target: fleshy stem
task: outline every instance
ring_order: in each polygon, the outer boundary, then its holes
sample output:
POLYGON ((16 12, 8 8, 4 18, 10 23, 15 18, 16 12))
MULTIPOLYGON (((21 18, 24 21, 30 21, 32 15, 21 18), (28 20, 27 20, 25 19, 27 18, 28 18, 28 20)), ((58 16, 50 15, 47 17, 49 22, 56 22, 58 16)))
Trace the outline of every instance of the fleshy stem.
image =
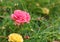
POLYGON ((2 36, 0 36, 0 38, 4 38, 8 39, 8 37, 2 36))

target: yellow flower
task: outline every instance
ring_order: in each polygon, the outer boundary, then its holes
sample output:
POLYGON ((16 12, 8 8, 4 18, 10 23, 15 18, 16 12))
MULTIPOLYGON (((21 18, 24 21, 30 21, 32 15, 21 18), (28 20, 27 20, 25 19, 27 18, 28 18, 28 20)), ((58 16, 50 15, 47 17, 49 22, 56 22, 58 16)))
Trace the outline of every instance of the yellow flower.
POLYGON ((49 13, 49 9, 45 8, 42 8, 42 10, 43 14, 47 14, 48 16, 49 13))
POLYGON ((35 3, 37 4, 35 5, 39 7, 41 5, 39 3, 35 3))
POLYGON ((23 42, 23 39, 21 35, 16 33, 13 33, 9 35, 8 38, 9 38, 8 41, 11 42, 23 42))

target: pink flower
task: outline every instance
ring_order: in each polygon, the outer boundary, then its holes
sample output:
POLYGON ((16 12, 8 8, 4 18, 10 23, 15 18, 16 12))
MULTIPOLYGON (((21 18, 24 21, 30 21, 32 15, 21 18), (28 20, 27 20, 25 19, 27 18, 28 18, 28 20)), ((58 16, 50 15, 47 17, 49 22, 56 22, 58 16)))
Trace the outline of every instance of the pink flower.
POLYGON ((29 23, 30 19, 30 17, 29 13, 26 12, 21 10, 15 10, 13 14, 11 14, 11 19, 14 20, 15 24, 18 25, 25 23, 29 23))

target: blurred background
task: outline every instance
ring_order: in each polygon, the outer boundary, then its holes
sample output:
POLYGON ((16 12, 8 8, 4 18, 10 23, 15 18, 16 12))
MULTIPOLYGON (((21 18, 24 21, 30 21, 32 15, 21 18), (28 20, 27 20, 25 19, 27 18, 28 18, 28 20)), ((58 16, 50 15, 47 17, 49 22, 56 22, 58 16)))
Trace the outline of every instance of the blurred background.
MULTIPOLYGON (((22 35, 23 35, 24 41, 25 42, 60 42, 59 39, 60 41, 60 0, 0 0, 0 36, 4 36, 6 37, 11 33, 18 33, 22 35), (12 20, 10 19, 10 15, 15 11, 13 10, 17 10, 18 9, 29 12, 31 17, 31 20, 29 24, 25 24, 19 27, 14 25, 12 20), (29 38, 28 39, 24 36, 28 36, 29 38)), ((0 42, 8 42, 8 40, 6 38, 2 38, 0 37, 0 42)))

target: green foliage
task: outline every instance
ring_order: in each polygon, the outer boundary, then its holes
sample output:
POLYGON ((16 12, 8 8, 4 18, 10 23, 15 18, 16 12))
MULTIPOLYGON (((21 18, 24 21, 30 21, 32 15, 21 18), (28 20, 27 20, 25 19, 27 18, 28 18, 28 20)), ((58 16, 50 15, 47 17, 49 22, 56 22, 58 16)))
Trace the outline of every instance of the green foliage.
MULTIPOLYGON (((0 36, 7 36, 11 33, 18 33, 22 35, 23 35, 23 39, 25 35, 27 35, 31 37, 28 39, 24 39, 24 42, 53 42, 55 40, 60 40, 60 0, 0 0, 0 36), (31 16, 31 20, 29 24, 25 24, 20 26, 19 27, 14 25, 14 23, 11 19, 10 16, 13 12, 15 10, 18 9, 23 10, 29 12, 31 16), (44 8, 44 7, 49 9, 49 14, 48 15, 44 14, 43 14, 41 9, 44 8), (37 19, 40 18, 40 20, 37 19)), ((0 38, 0 41, 3 42, 8 42, 8 40, 4 38, 0 38)))

